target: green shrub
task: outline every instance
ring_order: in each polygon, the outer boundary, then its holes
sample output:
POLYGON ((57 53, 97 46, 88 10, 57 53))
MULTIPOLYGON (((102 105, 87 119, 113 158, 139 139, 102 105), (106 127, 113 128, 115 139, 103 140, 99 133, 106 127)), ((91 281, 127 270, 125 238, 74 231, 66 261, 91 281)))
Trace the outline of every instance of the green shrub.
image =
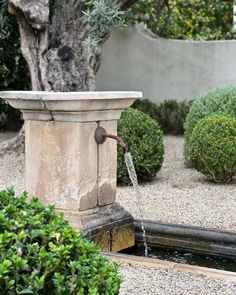
POLYGON ((197 40, 216 40, 235 39, 235 34, 232 29, 233 27, 233 8, 234 0, 190 0, 140 0, 128 10, 128 20, 132 23, 143 23, 154 33, 163 38, 197 40))
POLYGON ((227 183, 231 181, 233 176, 236 174, 236 120, 222 115, 212 115, 214 116, 207 117, 199 121, 195 127, 192 133, 189 144, 189 151, 191 162, 196 169, 211 179, 216 182, 227 183))
POLYGON ((12 190, 0 191, 0 254, 1 258, 0 267, 0 294, 53 294, 70 294, 93 295, 102 294, 107 295, 119 293, 120 280, 115 265, 99 255, 99 250, 94 244, 87 241, 80 236, 80 234, 72 229, 65 220, 62 215, 55 212, 53 206, 45 207, 35 198, 28 202, 26 193, 16 198, 12 190))
POLYGON ((192 101, 186 101, 178 102, 174 100, 168 100, 158 105, 146 99, 143 100, 136 100, 132 107, 141 111, 147 114, 159 123, 162 129, 165 134, 182 135, 184 132, 184 123, 192 101))
MULTIPOLYGON (((118 123, 118 133, 126 143, 130 152, 131 152, 139 181, 146 181, 150 180, 155 177, 156 173, 160 170, 163 160, 163 156, 164 150, 162 133, 158 124, 158 123, 145 114, 137 110, 131 108, 123 111, 120 121, 118 123)), ((128 173, 124 162, 123 151, 118 150, 118 183, 122 184, 126 184, 130 183, 128 173)))
POLYGON ((185 159, 187 164, 191 166, 191 163, 189 155, 189 143, 192 132, 194 128, 198 121, 205 117, 215 114, 225 115, 236 119, 236 86, 227 86, 225 87, 221 87, 210 91, 204 94, 195 100, 192 104, 189 112, 186 118, 185 129, 185 159))

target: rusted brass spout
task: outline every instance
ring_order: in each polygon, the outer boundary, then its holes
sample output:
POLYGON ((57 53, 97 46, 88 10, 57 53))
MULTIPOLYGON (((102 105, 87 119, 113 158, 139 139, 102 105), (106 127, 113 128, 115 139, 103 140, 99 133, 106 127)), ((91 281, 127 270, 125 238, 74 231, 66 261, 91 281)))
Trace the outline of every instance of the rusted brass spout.
POLYGON ((127 150, 127 148, 126 144, 121 137, 118 137, 118 136, 106 133, 105 136, 107 138, 111 138, 116 140, 118 145, 120 145, 123 149, 127 150))
POLYGON ((105 129, 102 127, 97 127, 95 131, 95 136, 94 134, 95 139, 98 144, 101 144, 105 142, 107 138, 115 139, 117 142, 117 144, 121 146, 124 150, 125 151, 127 151, 127 146, 126 144, 121 137, 111 134, 107 133, 105 129))

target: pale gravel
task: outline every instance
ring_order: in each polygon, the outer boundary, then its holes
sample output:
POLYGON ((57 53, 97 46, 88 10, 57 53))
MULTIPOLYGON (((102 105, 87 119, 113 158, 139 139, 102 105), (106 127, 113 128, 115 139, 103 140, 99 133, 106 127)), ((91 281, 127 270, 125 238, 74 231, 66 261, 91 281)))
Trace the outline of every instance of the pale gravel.
MULTIPOLYGON (((13 152, 9 152, 4 155, 4 156, 0 154, 0 189, 2 189, 13 186, 15 188, 16 192, 16 193, 20 193, 24 191, 24 154, 20 153, 13 152)), ((16 133, 12 132, 6 132, 2 133, 1 131, 0 136, 0 143, 15 136, 16 133)))
MULTIPOLYGON (((195 171, 184 168, 182 153, 183 139, 169 136, 165 138, 166 152, 166 159, 162 169, 153 183, 142 186, 141 190, 143 198, 144 213, 145 219, 151 219, 162 222, 180 223, 224 229, 232 230, 236 231, 235 214, 236 210, 235 189, 235 184, 224 186, 216 186, 208 183, 195 171)), ((196 274, 184 272, 179 272, 175 270, 167 270, 128 264, 120 265, 119 272, 123 278, 123 282, 121 286, 120 295, 236 295, 236 284, 230 281, 210 278, 196 274)), ((24 155, 17 153, 8 153, 3 156, 0 155, 0 190, 13 185, 19 194, 24 189, 24 155)), ((131 187, 118 188, 118 201, 137 218, 139 218, 138 210, 135 206, 135 197, 131 187)), ((8 138, 12 137, 15 133, 0 133, 0 142, 8 138)))
MULTIPOLYGON (((142 197, 142 208, 144 219, 149 220, 153 220, 164 223, 170 223, 204 227, 212 229, 216 229, 236 232, 236 181, 226 185, 211 183, 202 175, 193 169, 186 168, 184 164, 183 149, 184 141, 183 137, 166 136, 164 140, 165 146, 165 159, 162 168, 158 173, 156 178, 153 182, 140 186, 140 190, 142 197)), ((117 201, 137 219, 140 217, 138 208, 135 201, 136 195, 131 187, 118 187, 117 201)))
MULTIPOLYGON (((183 146, 184 142, 183 137, 166 136, 164 140, 165 146, 165 159, 162 168, 157 175, 156 179, 152 182, 144 185, 140 185, 140 190, 142 197, 142 208, 144 219, 167 223, 190 225, 236 232, 236 181, 227 185, 212 184, 203 176, 195 170, 186 168, 184 164, 183 151, 183 146)), ((24 155, 19 153, 12 152, 0 157, 0 189, 13 185, 18 193, 24 191, 24 155)), ((138 208, 136 204, 136 196, 132 187, 119 187, 117 190, 117 201, 137 219, 140 217, 138 208)), ((0 133, 0 142, 11 137, 16 133, 0 133)))
POLYGON ((120 265, 120 273, 124 280, 121 286, 120 295, 236 295, 236 282, 227 281, 225 280, 208 278, 208 277, 196 274, 171 270, 160 269, 152 267, 146 267, 128 264, 120 265))

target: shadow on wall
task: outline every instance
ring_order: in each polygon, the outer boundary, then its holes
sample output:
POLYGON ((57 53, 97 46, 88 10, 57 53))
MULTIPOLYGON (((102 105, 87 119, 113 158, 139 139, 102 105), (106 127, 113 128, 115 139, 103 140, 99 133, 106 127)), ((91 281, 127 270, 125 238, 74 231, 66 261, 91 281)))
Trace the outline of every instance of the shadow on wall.
POLYGON ((203 92, 221 85, 233 84, 236 80, 236 40, 224 41, 189 41, 162 39, 152 33, 140 24, 125 31, 115 30, 103 49, 103 59, 101 67, 97 77, 97 90, 138 90, 143 92, 145 97, 150 99, 154 102, 159 103, 165 100, 175 99, 179 101, 185 99, 191 100, 203 92))

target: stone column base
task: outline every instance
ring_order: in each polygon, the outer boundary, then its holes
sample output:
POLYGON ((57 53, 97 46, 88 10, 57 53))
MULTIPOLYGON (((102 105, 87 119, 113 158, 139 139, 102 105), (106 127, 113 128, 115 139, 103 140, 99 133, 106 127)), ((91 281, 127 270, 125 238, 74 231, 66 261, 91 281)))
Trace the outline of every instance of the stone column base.
POLYGON ((109 205, 86 211, 87 212, 75 212, 63 211, 65 217, 66 217, 73 228, 78 229, 82 232, 86 238, 92 241, 100 247, 103 251, 107 251, 116 252, 126 248, 131 247, 135 244, 134 225, 134 220, 132 216, 126 211, 117 203, 109 205))

